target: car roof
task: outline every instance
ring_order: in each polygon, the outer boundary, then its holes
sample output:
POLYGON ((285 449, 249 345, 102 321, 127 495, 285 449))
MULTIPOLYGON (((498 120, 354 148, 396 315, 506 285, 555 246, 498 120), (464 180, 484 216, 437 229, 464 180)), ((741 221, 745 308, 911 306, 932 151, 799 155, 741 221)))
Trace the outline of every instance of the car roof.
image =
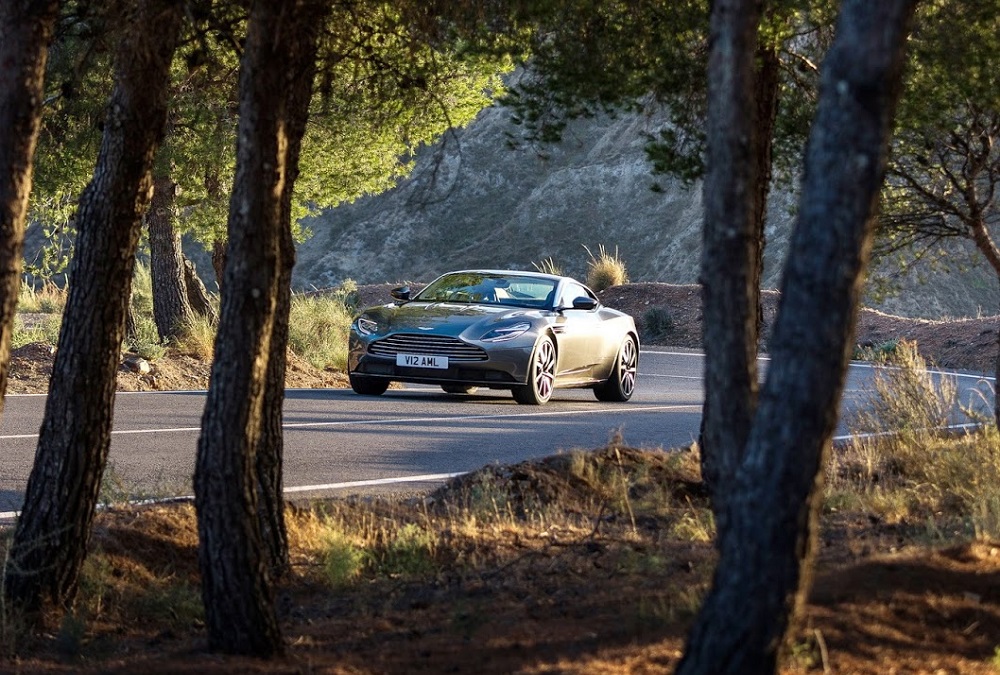
POLYGON ((550 274, 546 273, 523 270, 487 269, 466 269, 464 270, 456 270, 447 272, 441 275, 452 274, 481 274, 511 276, 520 276, 553 280, 558 281, 567 280, 581 283, 570 277, 550 274))

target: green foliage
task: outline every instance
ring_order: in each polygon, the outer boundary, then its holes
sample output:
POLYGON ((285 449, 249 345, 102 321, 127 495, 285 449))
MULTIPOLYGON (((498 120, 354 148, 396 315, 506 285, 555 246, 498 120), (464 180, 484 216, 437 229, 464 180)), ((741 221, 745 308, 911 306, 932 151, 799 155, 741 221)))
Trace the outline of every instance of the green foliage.
MULTIPOLYGON (((690 182, 702 176, 705 139, 706 79, 710 3, 703 0, 592 3, 587 0, 565 0, 535 5, 527 14, 538 28, 531 46, 530 75, 517 83, 504 99, 527 141, 553 142, 559 140, 569 119, 633 111, 662 114, 667 123, 647 131, 647 153, 655 173, 665 173, 690 182)), ((759 28, 760 49, 777 53, 782 62, 778 117, 774 131, 774 158, 779 169, 797 167, 816 100, 817 67, 832 30, 836 3, 783 0, 767 3, 759 28)))
POLYGON ((875 255, 892 260, 902 252, 904 260, 954 264, 955 250, 942 255, 941 241, 958 238, 972 240, 996 269, 989 229, 976 230, 997 220, 998 214, 994 194, 1000 183, 1000 1, 953 0, 918 4, 913 33, 908 45, 909 60, 904 92, 900 100, 886 182, 881 195, 882 204, 875 255))
POLYGON ((877 344, 857 345, 852 356, 852 360, 865 361, 869 361, 877 363, 885 363, 892 360, 901 342, 894 338, 877 344))
POLYGON ((625 263, 620 257, 617 246, 613 254, 601 244, 596 256, 584 245, 589 257, 588 266, 587 283, 596 293, 616 285, 626 284, 629 280, 625 263))
POLYGON ((382 574, 393 576, 399 575, 412 576, 424 575, 433 571, 434 567, 435 535, 417 524, 409 523, 404 525, 394 533, 382 547, 377 548, 371 552, 375 569, 382 574))
POLYGON ((359 578, 364 568, 366 557, 364 550, 356 545, 345 535, 338 531, 330 529, 325 536, 320 557, 324 578, 331 587, 337 588, 345 586, 359 578))
POLYGON ((167 353, 167 348, 160 339, 156 325, 151 315, 137 313, 135 322, 136 334, 126 340, 126 349, 149 361, 155 361, 162 358, 167 353))
POLYGON ((182 352, 188 353, 207 361, 212 360, 214 353, 214 343, 217 331, 216 327, 209 317, 195 315, 176 340, 176 348, 182 352))
POLYGON ((151 273, 149 266, 141 262, 136 262, 134 270, 131 301, 133 315, 135 322, 135 335, 126 337, 125 348, 150 361, 154 361, 164 356, 166 352, 166 347, 161 340, 153 316, 153 297, 151 273))
POLYGON ((31 216, 39 221, 37 227, 42 234, 43 244, 32 256, 25 259, 23 273, 27 281, 34 285, 49 285, 64 284, 68 267, 74 251, 75 231, 73 227, 73 215, 75 211, 75 204, 70 204, 61 197, 56 197, 34 203, 31 216))
MULTIPOLYGON (((513 66, 508 56, 470 50, 455 35, 431 36, 395 3, 366 0, 334 6, 320 46, 316 93, 312 104, 295 187, 293 222, 298 239, 309 235, 298 223, 312 212, 387 189, 412 170, 411 154, 422 144, 431 142, 451 128, 464 126, 504 89, 500 77, 513 66)), ((213 6, 211 14, 192 15, 191 34, 175 55, 171 104, 166 136, 156 161, 156 173, 168 176, 178 184, 179 230, 206 244, 224 239, 234 169, 238 110, 239 47, 245 32, 245 8, 226 4, 213 6)), ((61 93, 46 110, 38 153, 33 216, 51 232, 69 233, 76 201, 89 180, 100 141, 100 127, 110 88, 110 55, 116 39, 114 16, 100 6, 93 8, 90 30, 60 32, 49 62, 48 81, 62 83, 61 93)), ((66 257, 55 249, 35 265, 38 274, 50 275, 66 257)))
POLYGON ((61 323, 61 314, 50 314, 38 321, 33 321, 30 326, 26 324, 25 319, 19 315, 15 316, 14 328, 11 347, 15 350, 28 344, 41 342, 51 345, 57 344, 61 323))

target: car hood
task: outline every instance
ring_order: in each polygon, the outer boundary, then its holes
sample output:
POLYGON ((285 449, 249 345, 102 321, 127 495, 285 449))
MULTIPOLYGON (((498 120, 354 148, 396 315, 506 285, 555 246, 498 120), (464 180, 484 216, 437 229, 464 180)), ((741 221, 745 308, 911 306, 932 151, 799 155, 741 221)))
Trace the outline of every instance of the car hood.
POLYGON ((467 330, 474 327, 485 332, 495 325, 516 319, 528 320, 541 318, 541 312, 536 310, 488 305, 439 302, 411 302, 400 306, 389 305, 370 308, 364 311, 363 315, 376 321, 379 325, 378 334, 383 335, 390 333, 407 332, 446 335, 457 337, 467 330))

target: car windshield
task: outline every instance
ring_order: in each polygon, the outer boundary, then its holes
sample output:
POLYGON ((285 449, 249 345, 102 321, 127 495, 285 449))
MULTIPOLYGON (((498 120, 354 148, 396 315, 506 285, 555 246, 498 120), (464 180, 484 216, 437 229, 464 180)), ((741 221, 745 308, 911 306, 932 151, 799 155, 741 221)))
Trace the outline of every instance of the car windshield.
POLYGON ((495 273, 471 272, 462 272, 444 275, 430 284, 414 297, 415 301, 490 304, 536 308, 552 307, 556 284, 555 279, 525 275, 507 275, 495 273))

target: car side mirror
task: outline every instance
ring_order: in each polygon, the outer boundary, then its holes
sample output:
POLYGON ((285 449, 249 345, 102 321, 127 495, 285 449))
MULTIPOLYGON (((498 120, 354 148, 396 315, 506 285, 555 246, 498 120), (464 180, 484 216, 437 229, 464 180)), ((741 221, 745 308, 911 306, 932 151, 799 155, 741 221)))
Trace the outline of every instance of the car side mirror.
POLYGON ((587 296, 582 296, 573 300, 572 309, 589 311, 594 309, 598 306, 598 302, 594 299, 587 296))
POLYGON ((391 297, 402 302, 408 302, 411 298, 411 290, 409 286, 403 286, 392 289, 390 292, 391 297))

